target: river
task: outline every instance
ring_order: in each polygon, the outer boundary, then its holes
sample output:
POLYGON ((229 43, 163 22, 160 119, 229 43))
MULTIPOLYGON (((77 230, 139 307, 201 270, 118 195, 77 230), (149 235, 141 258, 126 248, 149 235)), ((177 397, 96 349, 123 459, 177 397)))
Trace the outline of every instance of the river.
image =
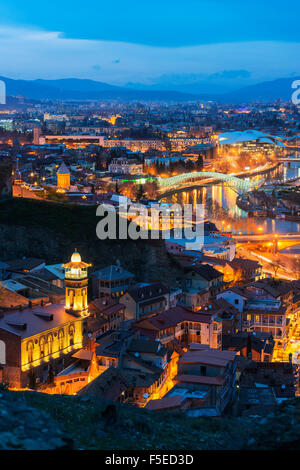
MULTIPOLYGON (((246 212, 237 207, 236 203, 237 193, 225 184, 223 183, 199 188, 184 192, 179 192, 162 200, 169 203, 179 203, 183 205, 188 203, 197 204, 203 204, 206 217, 215 222, 218 228, 225 231, 230 231, 234 233, 279 233, 300 232, 300 223, 269 218, 257 217, 249 217, 246 212)), ((291 178, 300 178, 300 162, 284 162, 276 169, 266 175, 260 175, 250 178, 259 180, 263 178, 268 182, 272 182, 272 179, 282 179, 285 181, 291 178)))

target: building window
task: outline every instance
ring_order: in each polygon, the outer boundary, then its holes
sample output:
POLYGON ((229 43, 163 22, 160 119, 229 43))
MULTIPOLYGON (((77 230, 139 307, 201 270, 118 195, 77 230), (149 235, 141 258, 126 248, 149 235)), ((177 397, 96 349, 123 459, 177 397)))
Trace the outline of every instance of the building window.
POLYGON ((74 326, 70 326, 69 331, 69 345, 72 346, 74 345, 74 326))
POLYGON ((29 363, 33 361, 33 349, 34 347, 32 342, 31 341, 27 343, 28 359, 28 361, 29 363))
POLYGON ((53 338, 51 334, 48 337, 48 354, 52 354, 53 350, 53 338))
POLYGON ((63 330, 60 330, 58 335, 59 337, 59 348, 60 350, 64 349, 64 334, 63 330))
POLYGON ((40 357, 43 357, 45 354, 45 342, 44 337, 41 337, 40 342, 40 357))

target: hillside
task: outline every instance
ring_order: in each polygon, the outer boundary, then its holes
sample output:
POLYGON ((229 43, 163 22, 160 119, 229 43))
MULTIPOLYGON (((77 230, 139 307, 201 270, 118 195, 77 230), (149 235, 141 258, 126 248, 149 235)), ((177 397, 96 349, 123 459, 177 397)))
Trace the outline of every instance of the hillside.
POLYGON ((294 91, 291 86, 293 81, 298 79, 295 77, 293 78, 283 78, 270 81, 267 81, 245 87, 234 91, 230 93, 223 94, 221 97, 221 101, 231 103, 237 103, 257 101, 272 101, 280 99, 286 101, 290 101, 293 91, 294 91))
POLYGON ((83 258, 93 264, 92 270, 107 266, 119 260, 124 267, 136 275, 136 279, 141 281, 163 279, 175 280, 179 270, 171 261, 165 249, 164 243, 161 239, 154 242, 141 240, 99 240, 96 235, 96 226, 100 219, 96 215, 96 207, 58 204, 49 202, 26 199, 12 199, 0 203, 0 259, 12 259, 25 257, 34 257, 43 258, 50 264, 63 262, 69 259, 75 248, 80 252, 83 258))
POLYGON ((189 418, 179 413, 157 413, 116 403, 117 421, 113 424, 109 424, 102 415, 107 405, 104 401, 85 397, 50 395, 33 392, 13 392, 0 390, 0 449, 31 449, 130 450, 134 449, 183 450, 267 450, 298 449, 300 444, 300 400, 297 399, 278 406, 276 411, 264 417, 254 416, 245 417, 199 418, 189 418))
POLYGON ((161 88, 139 84, 128 84, 124 88, 93 80, 72 78, 52 80, 45 80, 41 79, 33 80, 16 80, 0 76, 0 80, 3 80, 6 84, 8 98, 20 95, 31 100, 73 100, 82 101, 86 100, 153 101, 172 101, 176 102, 193 101, 207 101, 212 100, 223 103, 243 103, 257 101, 272 101, 280 99, 286 101, 290 101, 293 90, 291 87, 292 82, 297 79, 296 77, 290 78, 282 78, 270 81, 267 81, 247 86, 228 92, 221 88, 211 86, 207 83, 191 84, 182 85, 177 87, 167 86, 161 88))
POLYGON ((90 80, 72 79, 50 80, 16 80, 4 77, 0 77, 6 84, 6 92, 7 96, 16 96, 20 95, 35 100, 61 100, 66 101, 71 100, 114 100, 129 101, 133 100, 152 101, 184 101, 201 99, 201 97, 190 93, 182 93, 177 91, 157 90, 142 90, 128 89, 90 80))

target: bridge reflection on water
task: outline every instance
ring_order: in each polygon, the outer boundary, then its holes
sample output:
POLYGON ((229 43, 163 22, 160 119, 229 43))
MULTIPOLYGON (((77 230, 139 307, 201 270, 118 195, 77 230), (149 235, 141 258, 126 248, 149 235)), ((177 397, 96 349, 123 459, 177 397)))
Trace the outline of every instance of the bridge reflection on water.
MULTIPOLYGON (((285 233, 300 232, 300 223, 296 222, 260 217, 248 217, 247 212, 237 207, 236 202, 237 194, 234 189, 223 183, 219 183, 197 188, 191 190, 175 193, 162 199, 162 202, 185 204, 203 204, 206 216, 210 219, 215 222, 219 229, 237 234, 240 233, 285 233)), ((274 180, 282 179, 285 181, 291 178, 300 178, 300 162, 295 162, 289 163, 285 162, 269 174, 264 176, 267 182, 271 183, 273 178, 274 180)), ((261 179, 261 174, 251 178, 252 181, 261 179)))

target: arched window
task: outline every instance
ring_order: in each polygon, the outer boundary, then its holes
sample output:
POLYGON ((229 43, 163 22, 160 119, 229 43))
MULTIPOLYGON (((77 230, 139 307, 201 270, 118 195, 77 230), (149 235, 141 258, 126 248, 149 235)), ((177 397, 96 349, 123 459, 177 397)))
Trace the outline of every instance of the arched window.
POLYGON ((74 345, 74 327, 72 324, 69 328, 69 345, 72 346, 74 345))
POLYGON ((69 302, 70 308, 73 308, 74 304, 74 298, 75 294, 74 290, 70 290, 68 291, 69 295, 69 302))
POLYGON ((42 336, 40 339, 40 357, 44 357, 45 353, 45 338, 42 336))
POLYGON ((32 341, 29 341, 27 344, 27 349, 26 347, 28 354, 28 363, 31 363, 33 360, 33 353, 34 345, 32 341))
POLYGON ((6 346, 4 342, 5 341, 0 340, 0 364, 6 364, 6 346))
POLYGON ((64 349, 64 332, 63 330, 59 330, 58 336, 59 342, 59 348, 60 350, 64 349))
POLYGON ((52 334, 49 334, 48 337, 48 354, 52 354, 53 350, 53 338, 52 334))

